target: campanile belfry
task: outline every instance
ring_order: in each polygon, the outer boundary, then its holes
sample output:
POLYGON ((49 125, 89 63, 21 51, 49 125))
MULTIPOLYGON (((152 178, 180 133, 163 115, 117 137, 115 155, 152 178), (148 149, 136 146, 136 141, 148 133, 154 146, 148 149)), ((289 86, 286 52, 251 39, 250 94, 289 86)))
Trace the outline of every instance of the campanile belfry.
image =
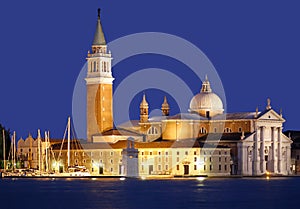
POLYGON ((113 128, 113 93, 112 86, 114 78, 112 77, 111 64, 112 57, 110 51, 108 51, 107 46, 100 19, 100 9, 98 9, 98 16, 94 38, 92 45, 92 52, 88 52, 87 61, 87 75, 85 79, 86 80, 87 98, 87 142, 93 142, 92 136, 100 133, 106 130, 113 128))

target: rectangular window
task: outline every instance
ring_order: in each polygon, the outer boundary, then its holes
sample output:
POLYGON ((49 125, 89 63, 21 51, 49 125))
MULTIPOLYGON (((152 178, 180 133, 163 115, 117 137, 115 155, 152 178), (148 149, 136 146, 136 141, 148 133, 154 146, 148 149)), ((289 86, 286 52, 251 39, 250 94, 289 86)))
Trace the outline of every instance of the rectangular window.
POLYGON ((168 155, 168 152, 165 152, 165 155, 168 155))
POLYGON ((225 157, 224 161, 227 162, 227 157, 225 157))
POLYGON ((110 171, 113 172, 113 168, 111 168, 110 171))
POLYGON ((152 155, 152 152, 150 152, 150 155, 152 155))
POLYGON ((227 171, 227 165, 224 165, 224 170, 227 171))
POLYGON ((221 165, 219 165, 219 171, 221 171, 221 165))
POLYGON ((110 160, 111 164, 113 164, 113 160, 112 159, 110 160))
POLYGON ((144 171, 144 165, 142 165, 142 171, 144 171))
POLYGON ((194 170, 197 170, 197 165, 194 165, 194 170))
POLYGON ((210 165, 210 172, 212 169, 212 165, 210 165))
POLYGON ((165 169, 168 170, 168 165, 165 165, 165 169))
POLYGON ((166 157, 165 161, 168 162, 168 157, 166 157))
POLYGON ((104 153, 100 152, 100 156, 104 155, 102 154, 104 153))
POLYGON ((161 171, 161 165, 158 165, 158 170, 161 171))
POLYGON ((194 162, 197 162, 197 157, 194 157, 194 162))
POLYGON ((205 172, 206 169, 206 165, 205 164, 203 168, 205 172))
POLYGON ((197 155, 197 151, 194 151, 194 155, 197 155))
POLYGON ((187 152, 186 150, 185 155, 188 155, 188 151, 187 152))
POLYGON ((179 157, 177 157, 177 162, 179 162, 179 157))
POLYGON ((177 151, 177 155, 179 155, 179 151, 177 151))
POLYGON ((298 154, 297 156, 297 160, 299 160, 300 159, 298 154))
POLYGON ((212 160, 211 156, 209 159, 209 162, 213 161, 212 160))
POLYGON ((219 151, 219 155, 221 155, 221 151, 219 151))
POLYGON ((221 157, 219 157, 219 162, 221 162, 221 157))
POLYGON ((113 152, 110 152, 110 155, 113 156, 113 152))
POLYGON ((144 155, 144 152, 141 152, 142 155, 144 155))
POLYGON ((175 166, 177 167, 177 170, 179 170, 179 165, 175 166))
POLYGON ((158 152, 158 155, 161 155, 161 152, 158 152))

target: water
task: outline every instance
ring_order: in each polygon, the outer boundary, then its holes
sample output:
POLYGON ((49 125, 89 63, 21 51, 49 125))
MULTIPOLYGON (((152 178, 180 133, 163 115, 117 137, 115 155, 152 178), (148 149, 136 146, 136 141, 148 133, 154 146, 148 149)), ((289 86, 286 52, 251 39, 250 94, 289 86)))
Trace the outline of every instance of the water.
POLYGON ((58 179, 54 180, 44 179, 0 179, 0 209, 27 209, 58 209, 62 208, 67 209, 92 209, 105 208, 109 209, 122 208, 154 209, 161 208, 269 208, 299 208, 300 188, 300 178, 272 178, 268 180, 263 178, 248 178, 246 179, 207 179, 203 181, 198 181, 197 179, 163 180, 139 180, 127 179, 123 182, 118 179, 98 179, 94 180, 88 179, 58 179))

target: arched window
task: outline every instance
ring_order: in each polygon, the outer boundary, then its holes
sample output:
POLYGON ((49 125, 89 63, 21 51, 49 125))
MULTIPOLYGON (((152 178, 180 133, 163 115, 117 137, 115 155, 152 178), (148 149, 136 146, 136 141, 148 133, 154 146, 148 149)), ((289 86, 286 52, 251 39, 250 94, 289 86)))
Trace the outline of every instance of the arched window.
POLYGON ((148 135, 157 135, 158 133, 158 131, 156 127, 151 126, 148 130, 148 135))
POLYGON ((224 133, 231 133, 232 132, 231 128, 227 127, 224 129, 224 133))
POLYGON ((201 135, 202 134, 206 134, 207 132, 206 128, 205 127, 201 127, 200 130, 201 135))

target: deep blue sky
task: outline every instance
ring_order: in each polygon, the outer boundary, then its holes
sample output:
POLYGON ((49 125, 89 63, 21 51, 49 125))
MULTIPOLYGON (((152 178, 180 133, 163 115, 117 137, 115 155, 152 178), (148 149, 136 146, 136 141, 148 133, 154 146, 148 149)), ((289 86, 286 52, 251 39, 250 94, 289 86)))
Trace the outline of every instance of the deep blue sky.
MULTIPOLYGON (((300 129, 298 122, 300 115, 298 99, 300 31, 299 24, 300 17, 299 8, 295 1, 201 1, 197 0, 191 1, 158 0, 146 1, 135 0, 129 1, 98 1, 94 0, 84 1, 60 1, 17 0, 1 2, 0 11, 1 30, 0 35, 1 79, 0 83, 1 93, 0 123, 9 128, 17 131, 18 137, 26 137, 29 131, 35 135, 37 128, 50 129, 52 137, 57 138, 62 137, 68 115, 72 113, 72 93, 77 76, 85 62, 86 53, 90 48, 94 33, 98 7, 102 7, 101 18, 107 42, 126 35, 139 32, 161 32, 173 34, 189 41, 201 49, 208 57, 214 65, 220 75, 226 94, 228 112, 254 111, 257 105, 261 111, 265 108, 267 96, 271 98, 274 110, 283 109, 283 114, 287 121, 284 125, 284 129, 300 129)), ((179 75, 186 68, 174 61, 157 56, 138 56, 117 65, 114 74, 116 78, 115 86, 128 74, 141 68, 156 67, 177 69, 179 75)), ((188 74, 193 93, 198 93, 201 86, 192 74, 188 74)), ((160 108, 161 98, 153 98, 148 100, 152 107, 160 108)), ((138 118, 138 110, 131 110, 132 118, 138 118)))

